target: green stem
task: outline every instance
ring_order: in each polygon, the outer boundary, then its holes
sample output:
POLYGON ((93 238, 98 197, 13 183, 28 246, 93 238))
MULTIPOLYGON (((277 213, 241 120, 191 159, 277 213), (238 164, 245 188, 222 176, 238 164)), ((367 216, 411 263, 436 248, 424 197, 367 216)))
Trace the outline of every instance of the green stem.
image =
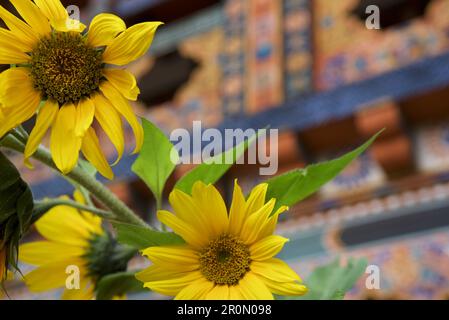
MULTIPOLYGON (((118 221, 124 222, 149 228, 152 228, 147 224, 128 207, 121 201, 108 189, 105 186, 82 170, 78 165, 66 176, 81 185, 88 191, 100 202, 112 212, 118 221)), ((37 160, 58 172, 59 172, 51 157, 50 152, 41 146, 32 157, 37 160)), ((24 144, 15 137, 16 136, 8 135, 1 141, 3 146, 19 152, 23 153, 25 148, 24 144)))

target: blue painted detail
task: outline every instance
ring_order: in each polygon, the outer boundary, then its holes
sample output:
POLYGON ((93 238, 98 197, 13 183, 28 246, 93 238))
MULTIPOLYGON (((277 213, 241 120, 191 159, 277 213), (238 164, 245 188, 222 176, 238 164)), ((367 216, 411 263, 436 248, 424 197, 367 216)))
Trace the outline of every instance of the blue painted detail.
POLYGON ((288 129, 299 131, 313 127, 335 119, 340 119, 351 115, 367 104, 384 97, 390 97, 397 100, 423 93, 449 85, 449 52, 439 56, 420 61, 405 67, 370 79, 339 87, 334 90, 307 95, 290 101, 283 105, 258 114, 252 117, 233 117, 224 121, 220 127, 221 129, 228 128, 263 128, 269 126, 273 128, 288 129))
POLYGON ((144 10, 148 9, 155 6, 168 1, 166 0, 129 0, 125 1, 117 1, 117 5, 116 10, 119 15, 124 16, 128 16, 133 15, 139 13, 144 10))

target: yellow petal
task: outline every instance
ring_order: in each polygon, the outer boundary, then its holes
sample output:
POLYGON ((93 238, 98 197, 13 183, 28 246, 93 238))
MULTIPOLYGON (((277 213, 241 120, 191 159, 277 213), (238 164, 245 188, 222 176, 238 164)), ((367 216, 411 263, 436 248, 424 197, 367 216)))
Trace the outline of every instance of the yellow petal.
POLYGON ((251 272, 248 272, 244 277, 244 278, 239 281, 238 287, 241 293, 245 300, 272 300, 274 299, 272 294, 267 287, 263 281, 257 276, 251 272))
POLYGON ((57 206, 52 209, 42 216, 36 223, 36 228, 42 236, 51 241, 73 246, 85 247, 92 234, 92 226, 85 221, 77 210, 66 206, 57 206))
POLYGON ((50 21, 52 26, 58 31, 68 31, 68 25, 70 24, 68 14, 66 10, 60 1, 61 0, 34 0, 34 1, 41 11, 50 21))
POLYGON ((205 299, 207 295, 212 289, 214 287, 213 283, 203 278, 197 280, 193 283, 185 287, 176 295, 175 300, 196 300, 205 299))
POLYGON ((24 153, 25 161, 29 158, 34 154, 50 126, 51 126, 58 112, 59 108, 58 103, 50 100, 47 100, 45 104, 41 107, 37 116, 36 122, 34 127, 29 137, 24 153))
POLYGON ((38 242, 27 243, 20 246, 19 255, 19 260, 25 263, 38 266, 57 262, 62 260, 63 261, 73 260, 73 258, 80 257, 85 254, 85 249, 79 246, 68 245, 64 243, 60 243, 47 241, 36 241, 38 242))
POLYGON ((0 6, 0 19, 2 19, 6 25, 14 34, 20 41, 27 44, 31 49, 35 46, 39 40, 38 34, 28 25, 23 21, 18 18, 4 8, 4 7, 0 6))
POLYGON ((215 235, 213 231, 210 226, 211 225, 209 217, 201 211, 197 204, 192 197, 177 189, 174 189, 169 196, 169 201, 177 217, 181 219, 185 223, 189 225, 193 230, 199 234, 201 233, 205 239, 209 239, 215 235))
POLYGON ((289 239, 279 236, 275 235, 271 235, 251 245, 250 249, 251 259, 257 261, 261 261, 270 259, 278 254, 282 249, 285 243, 289 241, 289 239))
POLYGON ((103 74, 106 78, 125 98, 129 100, 136 101, 138 96, 140 92, 139 88, 138 88, 136 79, 133 74, 126 70, 118 69, 113 69, 109 68, 103 70, 103 74))
POLYGON ((133 153, 139 152, 142 146, 144 134, 142 126, 140 122, 137 118, 132 109, 127 99, 108 82, 103 82, 100 86, 100 90, 109 101, 114 107, 127 121, 130 125, 134 133, 136 142, 136 146, 133 153))
POLYGON ((165 266, 151 265, 151 266, 137 273, 136 274, 135 276, 139 281, 143 282, 147 282, 165 280, 182 277, 183 276, 187 275, 187 273, 185 272, 175 271, 167 269, 165 266))
POLYGON ((258 240, 273 234, 275 230, 278 220, 279 215, 288 210, 289 210, 289 207, 285 206, 281 206, 268 220, 267 222, 262 228, 258 236, 258 240))
POLYGON ((0 80, 1 84, 0 89, 0 99, 3 105, 3 112, 4 120, 0 125, 0 137, 18 125, 29 119, 35 114, 40 102, 40 94, 34 90, 33 85, 28 75, 27 69, 23 68, 13 68, 5 71, 0 75, 0 80), (16 93, 20 91, 20 95, 16 93))
POLYGON ((18 36, 11 31, 3 28, 0 28, 0 41, 1 47, 6 46, 6 45, 13 46, 23 53, 32 51, 33 47, 28 44, 20 39, 18 36))
POLYGON ((157 281, 150 282, 146 282, 143 286, 150 289, 161 294, 172 296, 176 296, 182 289, 196 281, 202 278, 202 274, 198 271, 192 272, 182 277, 173 279, 157 281))
POLYGON ((249 215, 255 212, 261 208, 265 203, 267 190, 268 188, 268 184, 264 183, 257 185, 251 192, 249 196, 247 201, 247 205, 248 215, 249 215))
POLYGON ((193 199, 202 212, 206 214, 206 218, 208 223, 208 228, 212 230, 216 236, 220 235, 226 232, 228 228, 229 223, 226 206, 222 197, 218 190, 211 184, 206 186, 203 182, 199 181, 193 185, 192 190, 192 195, 193 199))
POLYGON ((244 300, 244 296, 242 295, 241 291, 238 286, 230 286, 229 289, 229 300, 244 300))
POLYGON ((99 94, 94 96, 93 100, 95 105, 95 117, 102 128, 116 149, 118 154, 117 159, 114 163, 115 164, 119 162, 123 155, 124 149, 124 138, 122 121, 120 116, 108 100, 103 96, 103 95, 99 94))
POLYGON ((30 0, 9 0, 13 4, 17 11, 34 31, 41 36, 46 36, 51 32, 51 28, 48 20, 38 7, 30 0))
POLYGON ((295 282, 291 281, 292 282, 278 282, 271 280, 267 278, 263 278, 263 281, 270 291, 277 295, 296 296, 300 296, 305 294, 309 291, 305 285, 295 282))
POLYGON ((78 101, 78 105, 76 107, 76 124, 75 131, 75 135, 82 138, 86 132, 92 124, 94 118, 95 110, 95 106, 93 102, 88 98, 78 101))
POLYGON ((84 262, 78 259, 78 260, 59 261, 55 263, 48 264, 37 268, 29 273, 25 275, 24 279, 27 286, 32 292, 39 292, 46 291, 54 289, 61 287, 65 287, 66 281, 68 275, 66 271, 67 266, 71 265, 75 265, 82 269, 84 262))
POLYGON ((126 30, 126 25, 123 20, 119 17, 115 15, 107 13, 101 13, 94 17, 90 25, 88 33, 87 38, 89 44, 94 47, 104 46, 109 45, 118 34, 126 30))
POLYGON ((62 300, 90 300, 94 298, 94 286, 90 280, 87 276, 83 276, 80 280, 80 288, 78 289, 65 289, 62 296, 62 300))
POLYGON ((234 188, 232 201, 230 210, 229 219, 229 232, 232 234, 237 236, 240 235, 241 230, 247 217, 246 214, 246 205, 245 198, 241 189, 236 179, 234 183, 234 188))
POLYGON ((285 262, 277 258, 273 258, 265 261, 253 261, 251 265, 251 271, 258 275, 263 276, 274 281, 281 282, 302 281, 300 277, 296 273, 295 271, 288 266, 285 262))
POLYGON ((124 31, 111 42, 107 47, 103 55, 103 59, 106 63, 123 66, 143 56, 149 48, 153 40, 156 29, 163 23, 159 22, 145 22, 133 26, 124 31))
POLYGON ((65 104, 59 111, 53 126, 51 134, 50 148, 53 160, 58 168, 64 174, 68 174, 77 164, 79 156, 82 140, 79 136, 77 136, 75 131, 77 114, 76 107, 72 104, 65 104))
POLYGON ((187 223, 177 217, 168 211, 160 210, 157 214, 159 220, 164 224, 171 228, 174 232, 180 236, 189 244, 197 248, 200 248, 207 244, 209 240, 208 238, 199 233, 187 223))
POLYGON ((96 134, 94 129, 90 127, 84 136, 81 149, 84 155, 89 162, 105 177, 110 180, 114 179, 114 174, 101 148, 99 140, 96 134))
POLYGON ((183 272, 197 270, 199 267, 199 260, 197 252, 184 246, 173 246, 169 247, 165 246, 166 247, 151 247, 144 250, 142 252, 143 255, 148 257, 154 264, 160 267, 170 270, 179 272, 183 272))
POLYGON ((273 199, 266 204, 257 211, 251 214, 246 221, 243 228, 241 233, 241 237, 246 244, 250 245, 255 242, 261 239, 260 234, 263 229, 268 222, 272 211, 273 211, 275 204, 275 200, 273 199))
POLYGON ((211 291, 206 295, 205 299, 208 300, 229 300, 230 291, 228 286, 226 285, 215 285, 211 291))

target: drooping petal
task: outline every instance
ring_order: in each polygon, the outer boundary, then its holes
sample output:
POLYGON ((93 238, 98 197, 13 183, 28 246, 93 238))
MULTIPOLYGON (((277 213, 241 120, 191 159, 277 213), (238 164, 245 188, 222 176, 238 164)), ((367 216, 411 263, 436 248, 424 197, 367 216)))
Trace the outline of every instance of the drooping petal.
POLYGON ((92 100, 86 98, 79 101, 76 107, 76 124, 75 131, 75 135, 82 138, 86 133, 89 128, 92 124, 94 118, 95 110, 95 106, 92 100))
POLYGON ((147 282, 143 286, 161 294, 172 296, 176 296, 182 289, 191 284, 194 283, 203 277, 199 271, 195 271, 190 273, 185 276, 178 278, 166 280, 147 282))
POLYGON ((136 79, 133 74, 126 70, 109 68, 103 70, 103 74, 110 83, 127 99, 132 101, 136 101, 138 96, 140 92, 139 88, 138 88, 136 79))
POLYGON ((73 260, 73 258, 80 257, 85 254, 85 249, 80 246, 67 245, 67 244, 48 241, 38 241, 24 244, 20 246, 19 255, 19 260, 25 263, 38 266, 56 262, 61 261, 73 260))
POLYGON ((263 281, 256 275, 249 271, 244 277, 244 278, 239 281, 238 288, 245 300, 272 300, 274 299, 272 294, 267 287, 263 281))
POLYGON ((40 109, 38 113, 35 125, 32 130, 25 148, 24 154, 25 162, 34 154, 50 126, 51 126, 58 113, 59 108, 58 103, 48 99, 40 109))
POLYGON ((96 134, 94 129, 90 127, 87 131, 83 139, 81 148, 82 152, 88 161, 105 177, 110 180, 114 179, 114 174, 101 148, 99 140, 96 134))
POLYGON ((189 244, 197 248, 201 248, 203 246, 207 243, 209 239, 205 237, 200 233, 199 233, 187 223, 177 217, 168 211, 160 210, 157 214, 159 221, 169 227, 176 233, 180 236, 189 244))
POLYGON ((15 16, 7 10, 4 7, 0 6, 0 19, 2 19, 6 25, 14 34, 20 41, 26 43, 31 49, 35 46, 39 40, 38 34, 28 25, 23 21, 15 16))
POLYGON ((163 23, 159 22, 147 22, 143 23, 137 24, 127 29, 114 39, 107 47, 103 55, 103 60, 107 63, 122 66, 127 64, 143 56, 149 48, 153 40, 156 29, 163 23))
POLYGON ((267 223, 275 205, 275 201, 276 200, 272 199, 257 211, 250 215, 245 222, 244 226, 241 233, 241 237, 244 242, 249 245, 252 244, 260 239, 260 234, 263 229, 267 223))
POLYGON ((154 264, 160 267, 164 267, 168 270, 172 270, 180 271, 184 272, 197 270, 199 267, 199 261, 198 257, 197 252, 184 246, 173 246, 169 247, 165 246, 166 247, 151 247, 144 250, 142 252, 143 255, 148 257, 154 264))
POLYGON ((278 254, 282 249, 285 243, 289 241, 289 239, 279 236, 275 235, 271 235, 257 242, 250 246, 251 259, 255 261, 262 261, 270 259, 278 254))
POLYGON ((246 205, 245 198, 241 189, 236 179, 234 183, 234 188, 232 201, 229 216, 229 232, 236 236, 240 235, 241 230, 247 217, 246 212, 246 205))
POLYGON ((95 105, 95 117, 98 122, 116 149, 118 154, 117 159, 114 164, 118 163, 121 158, 122 158, 124 150, 124 138, 122 121, 120 116, 118 113, 108 100, 103 96, 103 95, 99 94, 94 96, 93 100, 95 105))
POLYGON ((0 74, 0 100, 2 100, 4 121, 0 125, 0 137, 18 125, 29 119, 35 114, 40 102, 40 94, 34 90, 33 85, 28 75, 28 72, 26 68, 13 68, 7 70, 0 74), (16 93, 20 91, 20 95, 16 93))
POLYGON ((144 135, 142 126, 140 122, 137 118, 132 109, 127 99, 123 97, 123 95, 108 82, 103 82, 100 86, 100 90, 109 101, 114 107, 127 121, 130 125, 134 133, 136 142, 136 146, 133 153, 139 152, 141 148, 143 143, 143 139, 144 135))
POLYGON ((58 261, 58 262, 47 264, 37 268, 25 275, 24 279, 27 286, 30 291, 35 292, 39 292, 46 291, 54 289, 61 287, 65 287, 66 282, 68 275, 66 272, 67 267, 70 265, 75 265, 82 269, 84 262, 79 259, 76 260, 58 261))
POLYGON ((82 139, 76 135, 75 128, 76 130, 76 121, 77 113, 75 105, 71 104, 65 104, 59 111, 54 123, 51 134, 50 148, 53 160, 60 171, 64 174, 68 174, 77 164, 81 147, 82 139))
POLYGON ((32 29, 40 36, 45 36, 51 33, 51 29, 50 24, 46 16, 42 12, 32 1, 28 0, 9 0, 13 4, 17 11, 32 29))
POLYGON ((200 300, 205 299, 207 295, 214 287, 214 283, 211 282, 203 278, 196 280, 194 283, 190 284, 185 287, 176 295, 175 300, 200 300))
POLYGON ((115 15, 108 13, 101 13, 94 17, 90 25, 87 37, 87 40, 90 45, 94 47, 105 46, 109 45, 119 33, 126 30, 126 25, 124 21, 119 17, 115 15))
POLYGON ((300 277, 296 273, 295 271, 288 266, 288 264, 281 260, 276 258, 274 258, 264 261, 253 261, 251 265, 251 271, 258 275, 263 276, 274 281, 281 282, 302 281, 300 277))
POLYGON ((229 223, 226 206, 222 197, 218 190, 211 184, 206 186, 203 182, 199 181, 193 185, 192 190, 192 195, 193 199, 202 212, 206 215, 205 217, 209 223, 209 227, 217 236, 226 232, 228 228, 229 223))
POLYGON ((36 222, 36 228, 41 235, 48 240, 67 245, 74 246, 85 247, 92 234, 92 228, 82 217, 76 209, 65 206, 57 206, 49 211, 36 222))

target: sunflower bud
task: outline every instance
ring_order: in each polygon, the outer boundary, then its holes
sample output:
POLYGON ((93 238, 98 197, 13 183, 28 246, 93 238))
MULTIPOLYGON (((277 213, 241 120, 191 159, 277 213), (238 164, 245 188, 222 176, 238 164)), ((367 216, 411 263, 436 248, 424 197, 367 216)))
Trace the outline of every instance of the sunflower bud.
POLYGON ((18 171, 12 163, 0 152, 0 245, 0 281, 6 278, 7 271, 10 266, 17 269, 17 258, 19 242, 23 235, 28 230, 32 223, 33 207, 33 200, 31 191, 28 185, 22 180, 18 171))

